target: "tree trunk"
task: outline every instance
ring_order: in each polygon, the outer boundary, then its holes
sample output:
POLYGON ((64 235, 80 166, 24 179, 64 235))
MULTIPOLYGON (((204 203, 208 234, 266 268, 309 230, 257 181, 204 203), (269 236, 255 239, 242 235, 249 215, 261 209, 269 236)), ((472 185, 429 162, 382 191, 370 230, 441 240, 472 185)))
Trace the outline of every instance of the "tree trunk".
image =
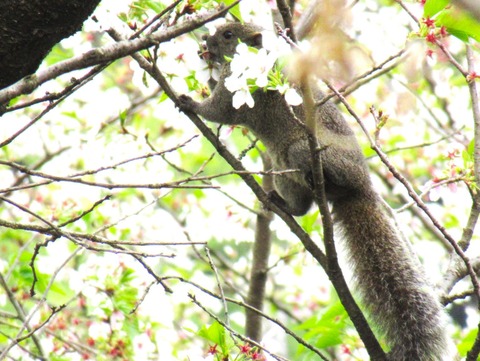
POLYGON ((101 0, 27 0, 7 1, 0 1, 0 89, 12 84, 24 77, 35 72, 42 61, 56 43, 63 39, 72 35, 81 29, 83 23, 94 10, 101 0))

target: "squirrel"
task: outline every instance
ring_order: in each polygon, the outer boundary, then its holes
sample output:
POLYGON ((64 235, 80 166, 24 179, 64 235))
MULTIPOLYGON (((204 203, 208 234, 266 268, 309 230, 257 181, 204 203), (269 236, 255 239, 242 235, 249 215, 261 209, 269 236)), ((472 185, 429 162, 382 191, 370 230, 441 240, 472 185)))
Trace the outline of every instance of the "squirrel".
MULTIPOLYGON (((352 130, 343 117, 339 109, 332 102, 327 102, 316 109, 317 137, 322 148, 321 154, 327 199, 332 206, 333 221, 345 240, 349 261, 353 268, 354 280, 364 305, 374 323, 384 335, 390 351, 387 355, 388 361, 437 361, 448 355, 446 336, 444 331, 442 307, 422 272, 420 264, 393 226, 379 196, 374 190, 364 156, 352 130)), ((233 58, 239 41, 256 48, 262 48, 262 28, 254 24, 229 22, 217 28, 215 34, 204 38, 209 59, 221 65, 220 80, 208 82, 213 88, 211 95, 202 102, 197 102, 185 94, 179 97, 179 107, 184 111, 196 113, 206 119, 217 123, 244 126, 262 141, 276 171, 299 170, 273 177, 276 196, 271 199, 293 216, 305 215, 313 203, 311 159, 307 129, 297 120, 304 121, 304 110, 302 106, 289 106, 279 91, 259 89, 252 94, 255 104, 253 108, 243 105, 237 110, 232 105, 232 93, 225 88, 224 81, 231 74, 229 61, 225 57, 233 58)), ((319 90, 315 90, 316 102, 320 101, 325 95, 319 90)))

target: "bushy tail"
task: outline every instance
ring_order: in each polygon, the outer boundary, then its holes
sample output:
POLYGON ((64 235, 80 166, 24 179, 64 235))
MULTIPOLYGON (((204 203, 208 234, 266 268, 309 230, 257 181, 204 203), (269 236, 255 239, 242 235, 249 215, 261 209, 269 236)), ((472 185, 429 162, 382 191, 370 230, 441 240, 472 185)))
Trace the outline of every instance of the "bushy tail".
POLYGON ((333 204, 334 218, 343 236, 355 277, 356 285, 371 318, 384 334, 391 349, 389 361, 440 361, 447 353, 447 344, 442 322, 443 312, 440 304, 427 283, 419 262, 395 230, 384 210, 381 202, 376 194, 364 194, 335 200, 333 204))

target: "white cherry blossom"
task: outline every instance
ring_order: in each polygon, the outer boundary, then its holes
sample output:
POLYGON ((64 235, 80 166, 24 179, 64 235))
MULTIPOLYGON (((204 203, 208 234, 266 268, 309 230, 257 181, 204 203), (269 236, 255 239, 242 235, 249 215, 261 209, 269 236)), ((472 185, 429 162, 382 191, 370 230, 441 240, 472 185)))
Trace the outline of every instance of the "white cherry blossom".
POLYGON ((272 31, 262 31, 262 38, 263 47, 259 49, 247 46, 245 43, 241 43, 236 47, 236 51, 230 63, 231 74, 225 80, 225 86, 229 91, 233 93, 232 105, 237 109, 246 104, 250 107, 254 107, 254 100, 251 93, 259 88, 263 88, 267 87, 277 90, 284 95, 288 104, 293 105, 298 105, 302 103, 302 99, 295 89, 290 88, 287 82, 285 82, 281 76, 275 76, 276 80, 271 80, 269 76, 272 70, 279 59, 291 53, 290 47, 284 39, 278 38, 272 31))
POLYGON ((232 104, 235 109, 239 109, 243 104, 247 104, 250 108, 254 108, 254 100, 248 88, 244 89, 240 89, 235 92, 232 100, 232 104))
POLYGON ((300 105, 303 101, 302 97, 301 97, 295 89, 290 87, 288 83, 285 83, 276 87, 276 90, 282 94, 283 94, 286 101, 289 105, 294 106, 300 105))
POLYGON ((302 98, 294 88, 288 88, 284 95, 286 101, 289 105, 296 106, 300 105, 303 101, 303 99, 302 98))

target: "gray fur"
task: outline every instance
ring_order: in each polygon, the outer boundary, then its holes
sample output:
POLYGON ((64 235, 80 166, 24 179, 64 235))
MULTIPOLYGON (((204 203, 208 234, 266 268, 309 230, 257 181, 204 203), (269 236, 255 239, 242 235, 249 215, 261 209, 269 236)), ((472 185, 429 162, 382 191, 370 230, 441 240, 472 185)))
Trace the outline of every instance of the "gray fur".
MULTIPOLYGON (((328 201, 332 203, 335 223, 343 235, 355 276, 355 281, 363 302, 374 322, 384 334, 391 349, 389 361, 439 361, 446 353, 446 340, 442 323, 443 311, 412 254, 392 226, 372 185, 364 157, 352 131, 337 108, 328 101, 316 113, 319 144, 326 149, 321 152, 328 201)), ((218 28, 216 34, 207 38, 207 47, 212 59, 222 64, 221 76, 210 97, 201 103, 196 102, 187 96, 180 96, 181 109, 194 112, 211 121, 224 124, 238 124, 249 128, 265 145, 275 170, 295 169, 300 171, 275 177, 275 189, 281 197, 279 205, 293 215, 304 215, 313 203, 311 187, 311 160, 306 129, 297 119, 303 120, 304 114, 301 106, 291 109, 280 93, 273 91, 258 91, 253 94, 255 106, 251 109, 244 105, 237 110, 232 107, 232 95, 224 86, 224 79, 230 74, 229 63, 224 61, 224 55, 232 57, 239 39, 251 45, 261 47, 259 32, 263 29, 251 24, 228 23, 218 28)), ((317 101, 324 96, 318 91, 317 101)))

